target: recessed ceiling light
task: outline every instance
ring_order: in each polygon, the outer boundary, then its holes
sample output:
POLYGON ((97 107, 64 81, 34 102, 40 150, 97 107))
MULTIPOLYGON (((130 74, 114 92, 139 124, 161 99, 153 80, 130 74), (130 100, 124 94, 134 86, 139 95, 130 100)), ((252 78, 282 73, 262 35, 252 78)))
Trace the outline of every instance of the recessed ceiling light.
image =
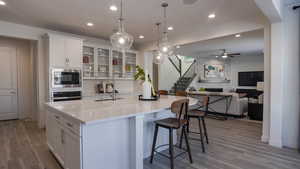
POLYGON ((174 29, 171 25, 170 27, 169 25, 168 30, 174 30, 174 29))
POLYGON ((112 11, 117 11, 118 9, 116 5, 112 5, 108 8, 112 11))
POLYGON ((242 36, 240 34, 236 34, 235 37, 238 38, 242 36))
POLYGON ((180 45, 176 45, 176 48, 179 49, 180 47, 180 45))
POLYGON ((89 22, 85 24, 90 27, 94 26, 95 25, 91 22, 89 22))
POLYGON ((217 16, 213 13, 211 14, 210 15, 209 13, 208 18, 212 19, 216 17, 217 16))
POLYGON ((144 39, 144 36, 142 35, 139 36, 140 39, 144 39))
POLYGON ((217 55, 214 57, 218 58, 220 56, 217 55))
POLYGON ((5 6, 6 4, 7 3, 1 0, 0 1, 0 5, 5 6))

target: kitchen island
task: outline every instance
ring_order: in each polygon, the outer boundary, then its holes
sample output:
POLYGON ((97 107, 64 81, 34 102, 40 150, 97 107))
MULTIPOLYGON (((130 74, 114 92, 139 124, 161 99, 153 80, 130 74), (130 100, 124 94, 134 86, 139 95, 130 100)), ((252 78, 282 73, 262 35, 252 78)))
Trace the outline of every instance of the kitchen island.
MULTIPOLYGON (((176 116, 168 110, 172 102, 184 97, 170 96, 163 96, 157 101, 139 101, 137 97, 132 96, 114 101, 106 101, 84 100, 47 103, 47 122, 46 126, 47 142, 49 148, 64 168, 69 169, 143 169, 143 160, 150 156, 150 152, 154 133, 154 126, 153 121, 164 118, 176 116)), ((164 144, 168 144, 168 130, 160 129, 157 145, 164 144)), ((196 104, 197 100, 190 98, 190 105, 196 104)))

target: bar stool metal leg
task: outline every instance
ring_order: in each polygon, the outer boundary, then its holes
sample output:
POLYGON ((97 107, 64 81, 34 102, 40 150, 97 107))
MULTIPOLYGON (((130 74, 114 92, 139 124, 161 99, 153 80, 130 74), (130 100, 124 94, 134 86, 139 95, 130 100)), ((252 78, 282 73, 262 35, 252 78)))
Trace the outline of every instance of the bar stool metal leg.
POLYGON ((187 120, 188 120, 187 125, 187 133, 190 133, 190 117, 188 115, 187 120))
POLYGON ((158 126, 156 123, 155 128, 155 130, 154 135, 152 147, 151 156, 150 162, 152 165, 155 150, 157 138, 158 132, 158 126))
POLYGON ((180 142, 179 147, 182 148, 183 135, 183 131, 184 129, 183 127, 181 131, 180 142))
POLYGON ((198 118, 199 127, 200 135, 200 139, 202 147, 203 154, 204 152, 205 154, 204 140, 202 132, 201 121, 201 120, 202 119, 198 118))
POLYGON ((186 127, 183 127, 183 132, 185 137, 186 145, 189 157, 190 161, 190 163, 193 163, 191 152, 189 143, 186 130, 186 127))
POLYGON ((169 147, 170 157, 171 169, 174 169, 174 148, 173 145, 174 147, 173 142, 173 130, 171 127, 169 130, 169 147))
POLYGON ((203 129, 204 127, 204 136, 205 134, 207 144, 209 144, 209 142, 208 138, 206 125, 204 117, 200 118, 202 119, 203 129))

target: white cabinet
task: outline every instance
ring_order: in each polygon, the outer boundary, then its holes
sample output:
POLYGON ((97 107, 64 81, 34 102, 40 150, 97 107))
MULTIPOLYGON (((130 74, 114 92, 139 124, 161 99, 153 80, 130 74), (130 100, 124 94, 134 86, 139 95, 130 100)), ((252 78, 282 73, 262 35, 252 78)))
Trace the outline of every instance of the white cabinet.
POLYGON ((49 36, 49 63, 51 67, 65 67, 66 63, 65 48, 65 38, 62 36, 54 35, 50 35, 52 36, 49 36))
POLYGON ((72 67, 77 67, 81 68, 82 66, 82 40, 78 39, 74 39, 68 38, 69 39, 65 39, 65 54, 66 56, 69 60, 69 66, 72 67))
POLYGON ((48 113, 46 127, 47 141, 48 145, 53 153, 57 159, 65 169, 81 169, 81 137, 79 131, 78 133, 74 132, 77 131, 77 125, 72 123, 68 120, 65 120, 65 118, 55 113, 48 113))
POLYGON ((67 130, 66 131, 64 137, 66 143, 64 147, 65 155, 65 169, 81 169, 81 150, 80 152, 81 147, 80 143, 80 139, 78 136, 67 130))
POLYGON ((137 52, 136 51, 120 52, 107 47, 96 46, 90 45, 85 45, 83 48, 83 70, 84 74, 83 75, 84 79, 110 79, 114 76, 117 79, 133 79, 135 72, 137 52))
POLYGON ((62 67, 62 68, 66 67, 77 68, 81 68, 82 66, 82 40, 80 39, 54 34, 48 34, 47 37, 48 46, 47 47, 48 50, 49 64, 50 67, 62 67))
POLYGON ((48 114, 47 119, 47 126, 46 131, 48 143, 49 146, 51 146, 52 150, 60 163, 63 165, 64 161, 64 131, 62 126, 59 121, 61 120, 61 117, 57 115, 52 114, 48 114))

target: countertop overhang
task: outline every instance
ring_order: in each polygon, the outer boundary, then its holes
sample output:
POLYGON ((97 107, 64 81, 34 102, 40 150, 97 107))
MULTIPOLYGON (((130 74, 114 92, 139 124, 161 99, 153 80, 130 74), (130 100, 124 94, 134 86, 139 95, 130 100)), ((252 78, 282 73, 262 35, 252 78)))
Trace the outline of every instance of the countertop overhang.
MULTIPOLYGON (((187 97, 175 96, 161 96, 158 101, 140 101, 137 96, 130 96, 114 101, 105 101, 101 102, 93 100, 82 100, 59 102, 52 102, 46 103, 47 108, 51 111, 52 110, 69 116, 83 123, 90 123, 102 121, 117 120, 115 119, 127 118, 140 115, 144 115, 150 113, 157 112, 169 109, 171 105, 171 103, 177 100, 186 98, 187 97)), ((190 102, 190 105, 194 105, 197 103, 197 99, 189 98, 190 102)))

